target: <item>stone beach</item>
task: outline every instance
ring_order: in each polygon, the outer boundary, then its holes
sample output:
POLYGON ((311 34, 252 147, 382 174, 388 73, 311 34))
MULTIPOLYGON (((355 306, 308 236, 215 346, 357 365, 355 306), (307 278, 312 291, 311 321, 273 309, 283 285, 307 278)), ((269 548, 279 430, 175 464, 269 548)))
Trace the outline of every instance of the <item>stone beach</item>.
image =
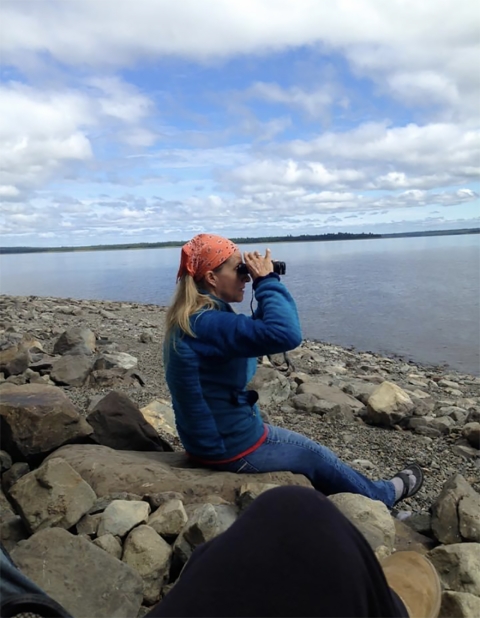
MULTIPOLYGON (((173 414, 163 372, 162 348, 165 308, 135 303, 46 298, 0 296, 0 408, 2 424, 2 454, 1 537, 17 564, 75 616, 140 616, 168 592, 195 546, 224 531, 258 494, 274 486, 293 483, 310 486, 306 478, 286 472, 246 476, 195 469, 186 459, 175 431, 173 414), (81 555, 81 568, 91 572, 66 586, 60 572, 77 567, 81 555), (51 567, 48 578, 36 580, 39 551, 51 567), (120 585, 124 588, 122 609, 104 592, 120 585), (87 608, 75 603, 83 585, 95 598, 87 608)), ((281 355, 262 359, 251 387, 259 392, 262 413, 268 422, 300 432, 332 449, 339 457, 371 478, 390 478, 408 461, 417 461, 425 471, 425 483, 418 495, 399 504, 390 514, 384 505, 350 493, 333 496, 332 501, 358 526, 380 558, 399 549, 414 548, 429 554, 439 573, 445 590, 441 616, 477 616, 480 612, 480 377, 461 374, 444 367, 430 367, 313 341, 305 341, 288 355, 289 365, 281 355)))

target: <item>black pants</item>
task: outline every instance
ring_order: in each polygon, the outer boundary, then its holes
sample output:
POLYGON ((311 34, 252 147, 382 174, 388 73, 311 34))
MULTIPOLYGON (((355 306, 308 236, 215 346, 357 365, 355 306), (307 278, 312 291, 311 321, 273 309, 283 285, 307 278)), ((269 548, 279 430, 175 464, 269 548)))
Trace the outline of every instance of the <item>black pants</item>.
POLYGON ((368 543, 350 522, 323 496, 315 490, 297 487, 281 487, 267 492, 259 497, 224 534, 197 548, 172 591, 149 613, 149 617, 268 617, 272 616, 363 617, 409 617, 399 597, 388 586, 380 566, 368 543))

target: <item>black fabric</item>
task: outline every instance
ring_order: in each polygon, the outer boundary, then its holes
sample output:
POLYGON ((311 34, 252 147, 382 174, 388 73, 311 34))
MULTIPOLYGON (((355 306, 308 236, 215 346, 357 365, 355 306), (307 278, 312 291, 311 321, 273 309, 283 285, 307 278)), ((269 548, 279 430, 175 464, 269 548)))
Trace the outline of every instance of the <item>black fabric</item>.
POLYGON ((408 617, 405 607, 388 586, 380 566, 368 543, 350 522, 323 496, 314 490, 297 487, 286 487, 271 490, 261 495, 224 534, 197 548, 172 591, 149 613, 148 617, 217 617, 315 616, 320 617, 408 617))

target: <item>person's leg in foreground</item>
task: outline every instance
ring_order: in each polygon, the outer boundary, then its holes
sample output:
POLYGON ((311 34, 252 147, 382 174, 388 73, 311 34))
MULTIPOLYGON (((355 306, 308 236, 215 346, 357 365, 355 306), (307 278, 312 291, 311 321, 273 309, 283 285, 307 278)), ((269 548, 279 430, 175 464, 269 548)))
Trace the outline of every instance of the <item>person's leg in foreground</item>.
MULTIPOLYGON (((154 617, 173 616, 220 616, 224 617, 245 616, 390 617, 408 617, 405 606, 396 594, 389 588, 380 564, 365 539, 334 505, 318 492, 302 487, 283 487, 265 492, 252 504, 226 532, 196 550, 173 589, 147 616, 154 617)), ((415 581, 415 568, 410 575, 415 581)))

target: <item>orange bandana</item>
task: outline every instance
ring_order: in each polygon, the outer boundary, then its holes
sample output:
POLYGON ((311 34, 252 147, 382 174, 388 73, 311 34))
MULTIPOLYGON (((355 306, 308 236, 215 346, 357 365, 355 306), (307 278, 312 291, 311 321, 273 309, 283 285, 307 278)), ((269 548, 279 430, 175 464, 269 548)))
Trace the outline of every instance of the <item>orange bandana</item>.
POLYGON ((197 281, 201 280, 209 270, 213 270, 219 266, 229 258, 238 248, 233 242, 223 237, 211 234, 199 234, 193 238, 182 247, 180 267, 177 274, 177 281, 183 276, 187 274, 191 276, 197 281))

